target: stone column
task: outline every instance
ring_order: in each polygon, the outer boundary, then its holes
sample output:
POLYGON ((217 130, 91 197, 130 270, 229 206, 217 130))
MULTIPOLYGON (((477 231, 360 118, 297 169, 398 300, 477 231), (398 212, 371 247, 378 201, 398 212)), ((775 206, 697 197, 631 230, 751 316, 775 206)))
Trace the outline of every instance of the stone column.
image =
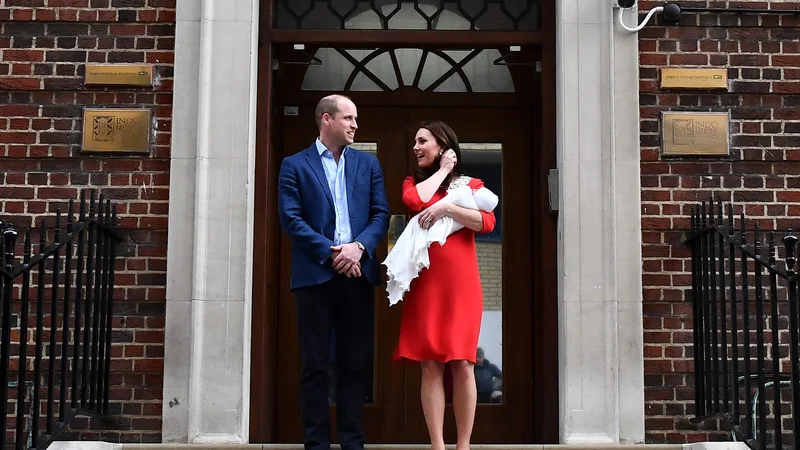
MULTIPOLYGON (((638 81, 638 58, 637 35, 615 26, 611 0, 559 0, 557 10, 557 157, 560 177, 559 248, 559 330, 561 443, 631 443, 644 441, 643 332, 642 317, 638 81)), ((628 13, 625 19, 635 22, 635 14, 628 13)))
POLYGON ((214 443, 246 443, 249 432, 250 349, 253 198, 257 57, 258 0, 177 0, 176 59, 170 194, 163 423, 163 442, 214 443))

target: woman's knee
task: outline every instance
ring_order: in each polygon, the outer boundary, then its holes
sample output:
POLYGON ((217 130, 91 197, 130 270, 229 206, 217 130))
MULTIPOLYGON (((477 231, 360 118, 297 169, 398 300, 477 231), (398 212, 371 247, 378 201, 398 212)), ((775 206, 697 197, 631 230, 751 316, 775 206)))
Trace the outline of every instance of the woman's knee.
POLYGON ((474 366, 471 362, 463 360, 450 362, 450 368, 453 374, 454 378, 459 379, 470 379, 474 377, 474 366))
POLYGON ((421 361, 421 367, 423 374, 431 376, 439 376, 443 375, 444 369, 444 364, 436 361, 421 361))

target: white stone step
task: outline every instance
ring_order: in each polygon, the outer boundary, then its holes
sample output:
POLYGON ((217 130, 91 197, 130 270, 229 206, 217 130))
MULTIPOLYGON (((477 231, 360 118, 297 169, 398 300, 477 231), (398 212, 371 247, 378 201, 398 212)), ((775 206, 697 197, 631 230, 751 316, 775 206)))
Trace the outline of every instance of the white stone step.
MULTIPOLYGON (((747 446, 740 442, 705 442, 690 444, 639 444, 621 445, 599 444, 584 445, 550 444, 543 445, 473 444, 470 450, 749 450, 747 446)), ((119 444, 100 442, 54 442, 47 450, 303 450, 303 444, 119 444)), ((367 444, 365 450, 430 450, 430 445, 416 444, 402 445, 398 444, 367 444)), ((448 445, 447 450, 455 450, 455 445, 448 445)), ((339 445, 334 445, 331 449, 339 449, 339 445)))

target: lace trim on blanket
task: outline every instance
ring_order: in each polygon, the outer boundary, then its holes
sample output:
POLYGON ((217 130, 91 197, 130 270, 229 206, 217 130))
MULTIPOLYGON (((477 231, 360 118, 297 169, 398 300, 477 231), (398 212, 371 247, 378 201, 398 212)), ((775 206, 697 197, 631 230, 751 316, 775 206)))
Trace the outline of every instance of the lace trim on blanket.
POLYGON ((450 191, 455 189, 461 186, 465 186, 469 184, 472 180, 472 178, 468 176, 460 176, 451 182, 447 190, 450 191))

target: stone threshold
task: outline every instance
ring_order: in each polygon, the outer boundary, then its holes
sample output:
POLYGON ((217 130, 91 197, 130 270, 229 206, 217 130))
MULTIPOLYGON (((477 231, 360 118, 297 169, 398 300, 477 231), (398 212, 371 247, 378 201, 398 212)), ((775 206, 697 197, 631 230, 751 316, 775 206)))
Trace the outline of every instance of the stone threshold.
MULTIPOLYGON (((748 450, 747 446, 740 442, 703 442, 688 444, 564 444, 524 445, 472 444, 470 450, 748 450)), ((53 442, 47 450, 303 450, 303 444, 125 444, 81 441, 83 442, 53 442)), ((367 444, 365 450, 430 450, 430 446, 422 444, 367 444)), ((455 445, 448 445, 446 450, 455 450, 455 445)), ((333 445, 331 449, 340 450, 339 445, 333 445)))

